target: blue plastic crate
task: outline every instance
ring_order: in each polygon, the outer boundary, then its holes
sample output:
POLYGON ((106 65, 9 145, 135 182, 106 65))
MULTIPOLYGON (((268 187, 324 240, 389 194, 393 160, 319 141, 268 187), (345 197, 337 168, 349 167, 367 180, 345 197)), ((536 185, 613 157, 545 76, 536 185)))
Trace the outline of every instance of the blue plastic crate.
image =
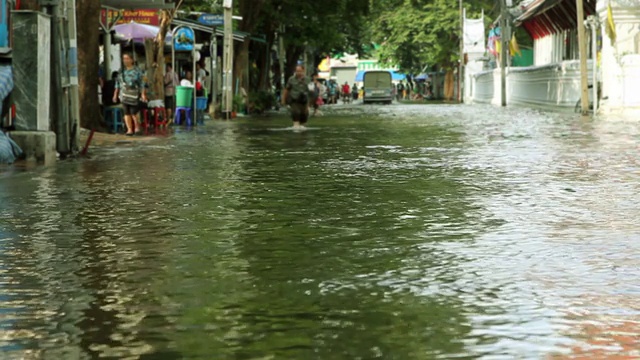
POLYGON ((197 97, 196 100, 196 109, 199 110, 205 110, 207 107, 207 97, 197 97))

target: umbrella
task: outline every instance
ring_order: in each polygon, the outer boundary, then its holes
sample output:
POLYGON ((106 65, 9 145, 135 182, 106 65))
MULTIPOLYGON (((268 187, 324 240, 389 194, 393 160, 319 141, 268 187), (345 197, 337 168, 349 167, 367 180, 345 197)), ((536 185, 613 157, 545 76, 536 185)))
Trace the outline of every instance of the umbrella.
MULTIPOLYGON (((155 38, 159 32, 159 28, 155 26, 142 24, 131 21, 131 22, 114 26, 114 29, 117 35, 118 36, 127 40, 132 40, 136 42, 144 42, 144 39, 155 38)), ((171 37, 170 33, 167 34, 167 40, 171 37)))

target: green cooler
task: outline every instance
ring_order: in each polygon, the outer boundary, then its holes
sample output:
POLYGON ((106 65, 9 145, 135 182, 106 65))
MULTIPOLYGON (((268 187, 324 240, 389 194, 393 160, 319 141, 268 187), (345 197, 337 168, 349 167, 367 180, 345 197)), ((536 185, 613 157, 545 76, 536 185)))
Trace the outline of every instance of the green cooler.
POLYGON ((176 107, 193 107, 193 93, 194 89, 193 87, 177 86, 176 89, 176 107))

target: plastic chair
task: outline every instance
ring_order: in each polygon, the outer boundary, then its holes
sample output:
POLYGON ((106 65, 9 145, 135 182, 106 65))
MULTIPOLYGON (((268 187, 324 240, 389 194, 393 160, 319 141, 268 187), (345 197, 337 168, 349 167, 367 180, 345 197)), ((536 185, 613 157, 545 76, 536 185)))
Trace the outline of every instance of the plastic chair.
POLYGON ((167 124, 166 117, 166 111, 165 107, 156 107, 152 110, 154 110, 154 125, 157 129, 159 127, 167 124))
POLYGON ((150 109, 148 108, 144 108, 146 109, 142 109, 141 114, 141 124, 145 134, 148 134, 149 122, 149 113, 150 109))
POLYGON ((112 126, 113 132, 117 134, 120 127, 124 128, 124 116, 123 109, 119 107, 115 106, 111 106, 109 107, 105 107, 104 112, 104 118, 105 122, 108 126, 112 126))
POLYGON ((180 124, 182 120, 182 111, 185 111, 186 123, 189 126, 193 125, 192 124, 192 116, 191 118, 192 112, 192 108, 188 107, 176 107, 175 112, 175 118, 174 123, 178 125, 180 125, 180 124))

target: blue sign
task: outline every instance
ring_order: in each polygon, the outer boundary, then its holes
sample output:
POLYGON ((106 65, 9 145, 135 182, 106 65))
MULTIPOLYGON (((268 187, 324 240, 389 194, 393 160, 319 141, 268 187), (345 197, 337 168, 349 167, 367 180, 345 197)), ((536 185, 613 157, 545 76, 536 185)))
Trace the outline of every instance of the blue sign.
POLYGON ((203 14, 199 16, 198 21, 202 24, 206 26, 220 26, 224 25, 224 19, 223 15, 211 14, 203 14))
POLYGON ((174 39, 174 47, 176 51, 191 51, 194 49, 195 39, 195 35, 192 29, 187 27, 182 27, 176 32, 174 39))

